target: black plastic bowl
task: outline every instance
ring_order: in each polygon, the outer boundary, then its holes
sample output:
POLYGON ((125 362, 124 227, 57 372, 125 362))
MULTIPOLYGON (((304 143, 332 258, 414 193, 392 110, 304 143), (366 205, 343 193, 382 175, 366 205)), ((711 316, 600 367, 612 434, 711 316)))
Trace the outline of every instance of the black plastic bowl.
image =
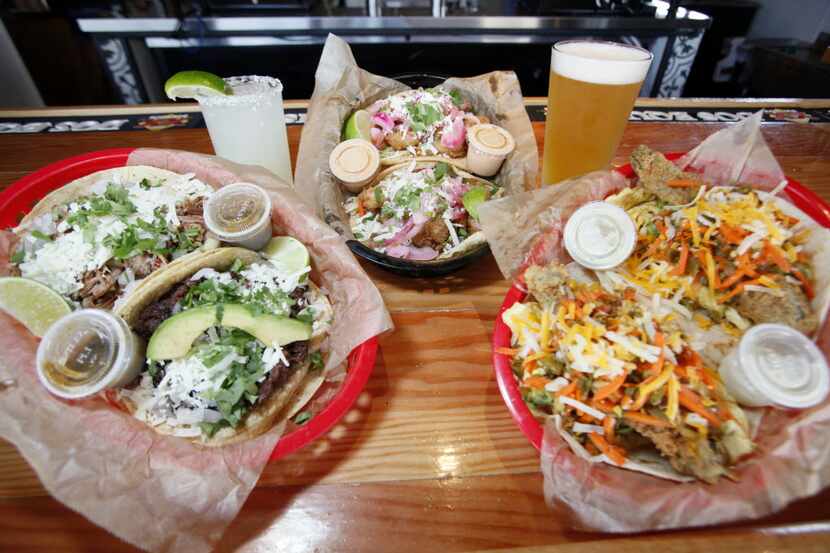
POLYGON ((441 84, 450 77, 436 74, 418 73, 408 73, 392 76, 392 78, 411 88, 432 88, 441 84))
POLYGON ((411 261, 390 256, 374 250, 356 240, 348 240, 347 245, 354 254, 373 263, 386 270, 401 276, 412 277, 436 277, 445 275, 460 269, 487 254, 490 250, 486 243, 461 255, 444 260, 436 261, 411 261))

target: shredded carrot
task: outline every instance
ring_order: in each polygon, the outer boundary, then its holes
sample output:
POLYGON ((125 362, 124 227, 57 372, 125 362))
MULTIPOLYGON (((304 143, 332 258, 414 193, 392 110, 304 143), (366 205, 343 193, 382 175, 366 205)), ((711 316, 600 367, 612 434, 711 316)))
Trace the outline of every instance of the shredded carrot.
POLYGON ((365 213, 365 209, 363 205, 363 202, 358 200, 357 205, 357 214, 362 217, 365 213))
POLYGON ((700 186, 700 182, 692 179, 673 179, 666 182, 666 185, 673 188, 691 188, 700 186))
POLYGON ((670 276, 679 276, 685 273, 689 252, 688 245, 684 242, 681 247, 680 257, 677 264, 672 271, 668 272, 670 276))
POLYGON ((603 421, 604 436, 607 442, 611 443, 615 443, 615 435, 614 431, 616 419, 611 416, 606 416, 603 421))
POLYGON ((740 283, 728 293, 718 298, 717 303, 724 303, 728 301, 743 291, 745 283, 740 283))
POLYGON ((725 289, 729 288, 740 281, 746 275, 740 268, 731 275, 720 283, 720 285, 716 288, 721 289, 725 289))
POLYGON ((803 289, 807 298, 811 300, 815 297, 815 293, 812 285, 806 277, 801 271, 795 270, 794 269, 793 274, 801 283, 803 289))
POLYGON ((607 400, 603 400, 597 401, 595 400, 591 402, 592 406, 605 413, 609 413, 613 411, 613 407, 607 400))
POLYGON ((623 291, 623 298, 627 300, 632 301, 636 298, 636 291, 634 288, 628 287, 623 291))
POLYGON ((515 348, 501 347, 499 347, 495 349, 496 353, 513 357, 514 356, 516 356, 519 352, 519 350, 515 348))
POLYGON ((705 367, 701 367, 700 370, 701 379, 707 388, 714 391, 716 385, 718 381, 718 377, 711 371, 705 367))
POLYGON ((723 420, 733 420, 734 418, 728 405, 725 400, 719 398, 718 403, 718 416, 723 420))
POLYGON ((733 227, 726 223, 722 223, 719 228, 721 234, 728 242, 736 245, 740 244, 748 233, 739 228, 733 227))
POLYGON ((783 272, 791 272, 792 268, 791 264, 785 258, 782 251, 768 241, 765 241, 763 247, 766 258, 768 259, 780 268, 783 272))
POLYGON ((599 401, 604 399, 608 397, 618 390, 622 385, 625 381, 626 377, 626 373, 623 372, 609 383, 600 388, 594 395, 594 400, 599 401))
POLYGON ((577 389, 577 385, 576 381, 571 381, 570 383, 556 392, 555 393, 556 397, 565 396, 569 396, 577 389))
POLYGON ((681 387, 679 395, 680 404, 687 409, 703 417, 715 427, 720 427, 722 421, 718 417, 704 406, 702 400, 697 394, 685 387, 681 387))
POLYGON ((672 426, 670 422, 647 414, 640 411, 627 411, 623 413, 623 418, 629 421, 660 428, 668 428, 672 426))
POLYGON ((551 381, 547 378, 542 376, 533 376, 528 378, 523 381, 523 384, 528 387, 535 389, 543 389, 546 384, 551 381))
POLYGON ((625 463, 626 459, 624 451, 620 448, 609 444, 603 437, 595 433, 589 433, 588 435, 591 441, 597 448, 600 451, 608 457, 613 462, 618 465, 621 465, 625 463))

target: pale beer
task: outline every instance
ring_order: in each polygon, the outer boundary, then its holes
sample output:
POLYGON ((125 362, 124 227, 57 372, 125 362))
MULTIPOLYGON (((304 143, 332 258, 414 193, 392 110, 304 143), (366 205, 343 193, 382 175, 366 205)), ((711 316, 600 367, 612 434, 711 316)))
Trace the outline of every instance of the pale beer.
POLYGON ((630 112, 653 57, 647 50, 622 44, 588 41, 566 41, 555 44, 552 52, 547 115, 545 131, 542 184, 551 184, 608 166, 618 146, 630 112))

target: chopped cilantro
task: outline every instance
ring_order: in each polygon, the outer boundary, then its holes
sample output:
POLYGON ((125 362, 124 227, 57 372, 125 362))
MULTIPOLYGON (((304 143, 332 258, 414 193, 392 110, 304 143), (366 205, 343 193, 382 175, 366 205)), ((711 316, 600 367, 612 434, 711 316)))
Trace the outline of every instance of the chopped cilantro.
POLYGON ((433 175, 436 183, 441 182, 448 173, 450 168, 448 164, 444 162, 439 162, 435 164, 433 175))
POLYGON ((463 103, 463 99, 460 92, 456 89, 454 89, 449 92, 449 94, 452 99, 453 103, 457 106, 461 106, 463 103))
POLYGON ((417 132, 423 132, 429 127, 441 120, 443 116, 440 110, 430 104, 410 102, 405 106, 410 116, 410 127, 417 132))
POLYGON ((307 411, 303 411, 296 415, 294 419, 295 424, 299 425, 303 425, 307 422, 312 418, 312 414, 307 411))
POLYGON ((322 369, 324 365, 324 361, 321 352, 317 351, 311 353, 309 357, 311 366, 311 370, 317 371, 322 369))
POLYGON ((384 197, 383 192, 383 190, 379 187, 381 186, 376 186, 373 191, 374 198, 377 204, 383 204, 384 197))
POLYGON ((10 258, 10 262, 13 264, 19 264, 24 261, 25 255, 24 249, 20 248, 13 253, 10 258))
POLYGON ((221 324, 223 319, 224 311, 224 305, 220 303, 216 305, 216 320, 218 324, 221 324))
POLYGON ((31 235, 38 239, 50 242, 52 241, 52 238, 48 235, 38 230, 32 230, 31 235))
POLYGON ((148 178, 143 178, 139 183, 139 185, 142 189, 147 190, 161 186, 161 182, 158 182, 154 184, 150 182, 148 178))
POLYGON ((229 269, 229 272, 234 273, 239 273, 244 267, 244 263, 238 258, 234 260, 234 261, 229 269))

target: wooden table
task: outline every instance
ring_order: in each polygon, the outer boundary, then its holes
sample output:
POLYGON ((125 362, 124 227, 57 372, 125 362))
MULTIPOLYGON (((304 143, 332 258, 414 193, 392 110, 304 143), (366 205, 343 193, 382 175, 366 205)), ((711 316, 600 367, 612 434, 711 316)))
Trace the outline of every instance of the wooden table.
MULTIPOLYGON (((516 427, 498 393, 490 358, 490 339, 496 312, 509 286, 489 257, 451 276, 434 280, 397 278, 368 264, 364 266, 383 294, 396 324, 396 332, 383 338, 375 371, 356 407, 324 439, 268 468, 218 548, 222 551, 336 552, 341 551, 453 552, 515 548, 510 551, 540 551, 546 545, 562 551, 602 552, 655 551, 830 551, 830 491, 799 502, 768 519, 720 528, 619 537, 570 531, 552 515, 544 503, 538 454, 516 427)), ((0 550, 101 551, 133 549, 49 497, 33 472, 11 444, 0 443, 0 550)), ((75 154, 108 147, 153 146, 213 153, 207 131, 181 130, 62 134, 0 135, 0 185, 5 186, 42 165, 75 154)), ((789 175, 807 184, 830 202, 830 124, 773 123, 764 125, 764 136, 789 175)), ((663 151, 685 151, 724 125, 717 123, 633 123, 627 127, 616 161, 620 163, 637 144, 644 143, 663 151)), ((301 128, 290 127, 291 150, 295 156, 301 128)), ((541 150, 543 124, 533 124, 541 150)))

